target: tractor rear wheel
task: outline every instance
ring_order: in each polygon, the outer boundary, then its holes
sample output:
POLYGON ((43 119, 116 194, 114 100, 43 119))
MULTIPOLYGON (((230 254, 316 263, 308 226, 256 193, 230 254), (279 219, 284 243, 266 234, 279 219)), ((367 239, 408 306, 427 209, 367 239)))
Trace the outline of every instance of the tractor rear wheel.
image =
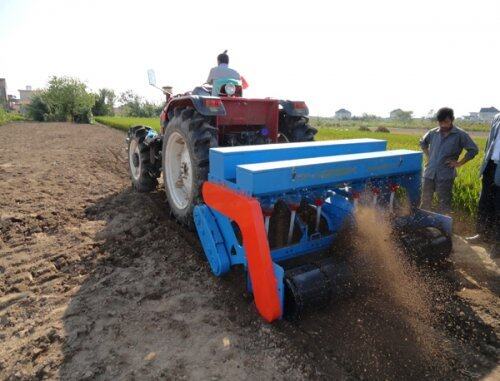
POLYGON ((209 149, 217 146, 217 129, 210 124, 209 120, 191 108, 175 109, 173 118, 169 122, 165 131, 162 154, 163 162, 163 175, 166 195, 172 215, 180 222, 189 228, 194 230, 193 210, 196 205, 202 202, 201 187, 208 176, 208 167, 209 149))
POLYGON ((145 144, 144 140, 147 134, 147 128, 142 126, 138 126, 130 129, 127 136, 128 144, 128 157, 130 174, 133 187, 139 192, 149 192, 154 190, 158 184, 156 177, 151 173, 152 165, 150 161, 150 147, 145 144))
POLYGON ((284 135, 289 142, 302 142, 313 141, 317 130, 308 124, 308 118, 301 116, 292 116, 282 113, 281 112, 279 123, 279 134, 284 135))

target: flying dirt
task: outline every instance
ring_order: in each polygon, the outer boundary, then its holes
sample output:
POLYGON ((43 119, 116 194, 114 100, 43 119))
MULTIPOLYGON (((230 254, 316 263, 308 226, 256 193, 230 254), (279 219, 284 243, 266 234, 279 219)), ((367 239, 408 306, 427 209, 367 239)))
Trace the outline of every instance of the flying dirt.
POLYGON ((25 123, 0 126, 0 333, 3 345, 0 349, 0 379, 230 379, 473 379, 498 377, 499 332, 498 267, 481 248, 467 246, 459 237, 454 237, 454 249, 449 266, 437 272, 400 259, 398 245, 391 241, 380 218, 373 210, 357 210, 358 226, 350 264, 360 285, 353 296, 295 321, 280 320, 270 325, 261 319, 245 286, 244 272, 235 271, 220 279, 212 276, 196 234, 187 230, 170 217, 164 191, 159 188, 151 193, 138 193, 131 189, 124 133, 100 126, 57 123, 25 123))

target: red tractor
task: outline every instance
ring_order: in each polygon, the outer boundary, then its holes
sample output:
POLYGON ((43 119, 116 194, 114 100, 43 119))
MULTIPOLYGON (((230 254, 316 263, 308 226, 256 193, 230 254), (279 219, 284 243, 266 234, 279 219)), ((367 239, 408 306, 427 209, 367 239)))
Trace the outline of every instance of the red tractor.
MULTIPOLYGON (((188 93, 172 96, 169 88, 162 89, 168 98, 160 117, 161 129, 159 134, 147 126, 136 126, 129 129, 128 138, 129 163, 133 186, 140 192, 153 191, 157 185, 157 180, 162 172, 167 197, 171 212, 176 219, 190 228, 194 228, 193 215, 193 208, 201 202, 201 186, 208 176, 209 149, 215 147, 267 144, 282 142, 299 142, 312 141, 317 131, 308 124, 308 109, 304 101, 275 100, 270 98, 260 99, 243 98, 241 82, 230 79, 216 81, 213 88, 199 87, 188 93)), ((154 81, 150 79, 150 84, 156 87, 154 81)))

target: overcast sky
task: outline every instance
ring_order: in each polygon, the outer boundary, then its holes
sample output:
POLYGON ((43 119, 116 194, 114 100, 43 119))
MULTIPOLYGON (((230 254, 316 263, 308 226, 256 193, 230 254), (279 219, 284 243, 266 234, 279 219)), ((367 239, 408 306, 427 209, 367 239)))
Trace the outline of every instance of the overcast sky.
POLYGON ((159 85, 173 85, 175 91, 186 91, 203 82, 218 53, 225 49, 229 49, 230 65, 244 75, 250 85, 246 95, 253 97, 275 97, 306 100, 312 115, 330 116, 339 108, 347 108, 355 114, 366 112, 386 116, 394 108, 412 109, 417 116, 446 105, 454 108, 459 116, 486 106, 500 107, 500 0, 453 1, 449 0, 305 1, 242 1, 190 0, 158 1, 0 0, 0 77, 6 77, 9 93, 18 95, 17 90, 26 86, 43 87, 51 75, 66 75, 78 77, 94 89, 106 87, 121 91, 131 89, 151 100, 161 100, 161 93, 147 85, 147 69, 154 67, 159 85))

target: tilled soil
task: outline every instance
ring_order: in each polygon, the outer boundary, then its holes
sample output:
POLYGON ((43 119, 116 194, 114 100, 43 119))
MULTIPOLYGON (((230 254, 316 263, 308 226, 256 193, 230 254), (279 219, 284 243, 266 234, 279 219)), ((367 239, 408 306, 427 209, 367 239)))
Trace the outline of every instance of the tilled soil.
POLYGON ((491 261, 483 248, 469 246, 457 236, 452 266, 437 273, 429 272, 426 276, 433 293, 436 320, 424 327, 433 335, 417 335, 388 296, 373 287, 362 287, 355 296, 295 322, 282 321, 271 325, 264 323, 254 309, 251 296, 245 291, 243 274, 238 270, 221 279, 212 277, 194 233, 187 232, 170 219, 162 190, 142 195, 131 190, 127 170, 124 134, 119 131, 92 125, 22 123, 0 126, 0 340, 0 379, 315 379, 498 379, 499 294, 500 290, 498 263, 491 261), (440 356, 428 356, 426 341, 429 337, 438 339, 443 350, 440 356))

